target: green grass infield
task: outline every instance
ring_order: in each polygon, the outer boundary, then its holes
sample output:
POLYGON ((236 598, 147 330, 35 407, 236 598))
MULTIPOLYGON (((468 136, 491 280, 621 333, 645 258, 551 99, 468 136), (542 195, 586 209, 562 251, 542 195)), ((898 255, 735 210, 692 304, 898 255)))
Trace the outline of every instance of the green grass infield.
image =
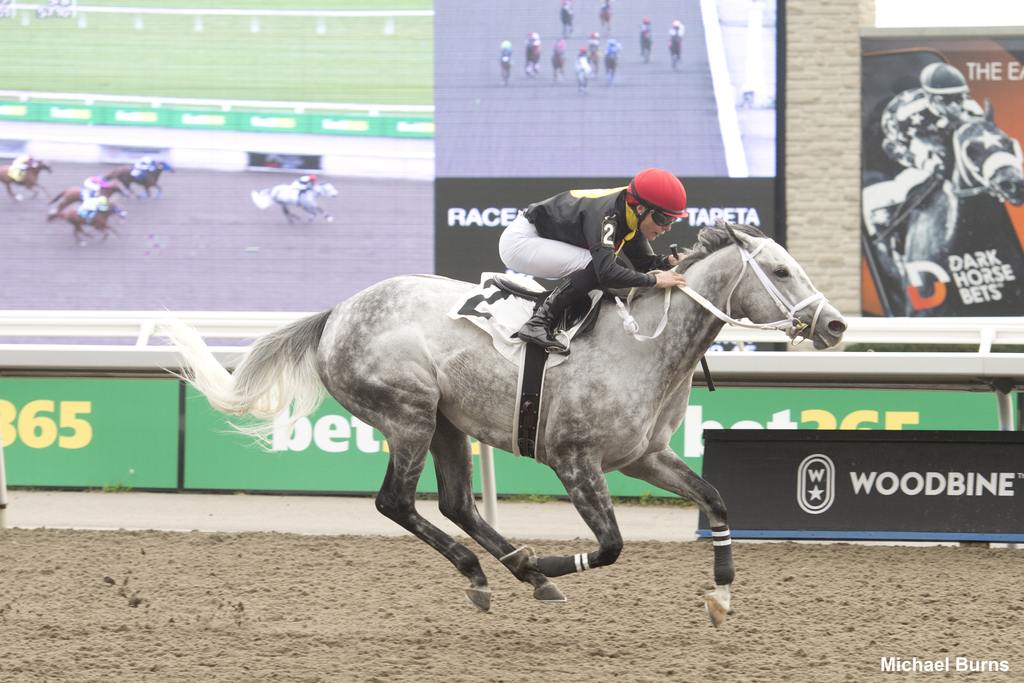
MULTIPOLYGON (((328 102, 363 104, 432 104, 433 74, 433 17, 364 18, 258 17, 258 31, 253 32, 253 18, 245 16, 203 16, 201 31, 192 15, 85 14, 85 28, 76 19, 25 19, 22 12, 16 17, 0 20, 0 45, 4 45, 4 59, 0 61, 0 83, 4 89, 120 95, 328 102)), ((258 0, 219 0, 215 4, 176 0, 109 0, 82 4, 133 7, 213 7, 231 9, 430 10, 433 3, 416 0, 392 0, 358 3, 337 0, 319 3, 278 0, 270 6, 258 0)))

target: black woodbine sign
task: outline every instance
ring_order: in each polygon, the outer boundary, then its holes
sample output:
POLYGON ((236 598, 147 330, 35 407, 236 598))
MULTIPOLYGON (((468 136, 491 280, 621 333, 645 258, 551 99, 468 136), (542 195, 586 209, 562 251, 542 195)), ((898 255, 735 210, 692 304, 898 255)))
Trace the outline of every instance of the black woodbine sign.
MULTIPOLYGON (((703 476, 721 492, 727 508, 733 538, 900 540, 1024 542, 1024 433, 980 431, 706 430, 703 476)), ((707 519, 702 513, 697 535, 710 536, 707 519)))

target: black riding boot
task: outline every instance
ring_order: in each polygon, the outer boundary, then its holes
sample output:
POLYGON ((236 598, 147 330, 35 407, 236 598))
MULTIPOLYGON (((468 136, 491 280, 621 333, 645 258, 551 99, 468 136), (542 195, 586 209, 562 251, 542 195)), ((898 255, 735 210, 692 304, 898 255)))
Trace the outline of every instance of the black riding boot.
MULTIPOLYGON (((580 294, 569 277, 561 281, 535 310, 531 319, 524 324, 517 334, 523 341, 543 347, 550 353, 568 353, 568 347, 555 337, 555 328, 561 319, 563 312, 578 299, 580 294)), ((585 290, 582 295, 587 295, 585 290)))

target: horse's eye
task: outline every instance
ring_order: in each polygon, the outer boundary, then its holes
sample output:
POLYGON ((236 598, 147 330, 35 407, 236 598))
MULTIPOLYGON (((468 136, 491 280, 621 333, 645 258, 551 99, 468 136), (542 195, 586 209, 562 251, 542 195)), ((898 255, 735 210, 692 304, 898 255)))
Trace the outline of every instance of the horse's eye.
POLYGON ((789 271, 785 266, 779 266, 774 269, 773 273, 776 277, 783 278, 787 278, 791 275, 789 271))

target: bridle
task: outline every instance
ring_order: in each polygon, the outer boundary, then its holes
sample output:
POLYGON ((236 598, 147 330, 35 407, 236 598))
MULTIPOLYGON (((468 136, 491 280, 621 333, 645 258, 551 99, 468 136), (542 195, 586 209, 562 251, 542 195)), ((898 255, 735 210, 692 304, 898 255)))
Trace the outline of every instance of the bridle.
MULTIPOLYGON (((746 328, 784 331, 794 344, 814 336, 821 311, 828 299, 818 290, 794 304, 776 287, 754 257, 772 240, 766 237, 755 249, 749 250, 740 243, 735 243, 741 254, 742 267, 730 285, 724 312, 702 295, 687 285, 676 287, 717 318, 728 324, 746 328), (785 318, 768 323, 743 322, 731 316, 731 300, 749 266, 785 318), (799 320, 796 313, 817 303, 810 325, 799 320), (804 333, 809 327, 809 333, 804 333)), ((627 296, 625 304, 616 296, 616 303, 625 331, 641 342, 656 338, 664 331, 670 305, 672 288, 666 288, 663 315, 653 335, 639 335, 639 325, 629 312, 629 306, 639 288, 632 288, 627 296)))

